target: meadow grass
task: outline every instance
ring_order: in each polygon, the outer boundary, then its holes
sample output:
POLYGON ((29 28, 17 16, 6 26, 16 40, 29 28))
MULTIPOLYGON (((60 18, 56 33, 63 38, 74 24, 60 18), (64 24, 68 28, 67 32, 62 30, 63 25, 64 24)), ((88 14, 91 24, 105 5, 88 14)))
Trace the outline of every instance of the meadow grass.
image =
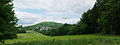
POLYGON ((52 36, 46 36, 40 33, 34 32, 34 31, 30 33, 18 34, 18 38, 16 39, 11 40, 7 40, 6 39, 5 44, 1 44, 0 42, 0 45, 120 45, 120 36, 114 36, 100 35, 96 34, 82 35, 72 35, 58 36, 50 37, 52 36))

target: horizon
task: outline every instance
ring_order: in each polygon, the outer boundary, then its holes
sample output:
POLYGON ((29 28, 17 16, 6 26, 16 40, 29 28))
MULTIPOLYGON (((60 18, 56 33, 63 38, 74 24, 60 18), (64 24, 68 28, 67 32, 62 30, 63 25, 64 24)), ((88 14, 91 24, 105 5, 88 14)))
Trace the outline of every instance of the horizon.
POLYGON ((77 23, 80 19, 82 14, 93 7, 96 1, 97 0, 90 0, 92 1, 86 0, 75 0, 77 1, 71 0, 33 0, 35 1, 31 0, 23 0, 25 1, 21 0, 15 0, 13 1, 14 5, 15 9, 14 7, 16 17, 19 19, 18 24, 19 25, 28 26, 36 24, 43 22, 55 22, 65 24, 63 23, 73 24, 77 23), (22 3, 19 3, 20 2, 22 3), (29 3, 26 3, 27 2, 29 3))

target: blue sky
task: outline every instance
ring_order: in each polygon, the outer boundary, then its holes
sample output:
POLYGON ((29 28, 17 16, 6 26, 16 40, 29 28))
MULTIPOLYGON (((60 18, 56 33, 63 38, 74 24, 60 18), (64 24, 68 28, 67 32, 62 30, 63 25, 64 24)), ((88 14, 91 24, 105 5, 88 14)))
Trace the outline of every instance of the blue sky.
POLYGON ((18 18, 19 19, 18 24, 20 25, 27 26, 35 24, 42 22, 46 22, 44 21, 51 22, 66 23, 73 24, 77 23, 80 19, 82 13, 83 13, 89 9, 90 9, 95 5, 93 4, 97 1, 95 0, 15 0, 13 1, 14 5, 15 8, 14 9, 16 14, 15 14, 18 18))

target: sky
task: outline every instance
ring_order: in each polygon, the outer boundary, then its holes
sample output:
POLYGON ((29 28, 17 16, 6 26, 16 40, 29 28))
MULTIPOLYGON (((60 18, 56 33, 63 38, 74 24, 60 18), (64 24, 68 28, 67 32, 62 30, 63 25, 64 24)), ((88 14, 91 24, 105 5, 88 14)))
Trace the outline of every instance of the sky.
POLYGON ((82 14, 93 7, 96 1, 97 0, 15 0, 13 1, 14 5, 14 8, 16 17, 19 19, 18 23, 19 25, 28 26, 36 24, 42 22, 56 22, 61 23, 65 24, 63 23, 73 24, 77 23, 80 19, 82 14))

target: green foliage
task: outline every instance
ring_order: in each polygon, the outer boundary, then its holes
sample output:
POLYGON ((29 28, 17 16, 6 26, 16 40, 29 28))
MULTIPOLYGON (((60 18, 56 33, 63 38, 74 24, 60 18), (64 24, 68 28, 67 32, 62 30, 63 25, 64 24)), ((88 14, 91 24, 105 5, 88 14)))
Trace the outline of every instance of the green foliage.
POLYGON ((30 26, 23 27, 22 30, 39 30, 36 28, 45 27, 57 28, 63 25, 64 24, 52 22, 44 22, 30 26))
POLYGON ((120 37, 119 39, 120 36, 112 36, 102 35, 96 34, 82 35, 74 35, 68 36, 70 35, 62 36, 53 36, 55 37, 46 36, 36 32, 32 32, 34 33, 30 33, 18 34, 18 38, 17 39, 9 40, 4 41, 7 43, 3 44, 0 43, 0 45, 120 45, 120 37))
POLYGON ((17 33, 26 33, 26 31, 24 30, 18 30, 17 33))
POLYGON ((104 34, 110 34, 115 35, 113 34, 118 35, 120 34, 120 21, 117 19, 120 19, 119 15, 120 13, 119 14, 120 10, 119 12, 120 6, 120 1, 118 0, 110 0, 108 1, 109 3, 102 4, 104 5, 104 9, 103 7, 104 10, 100 11, 102 12, 100 17, 102 17, 98 19, 98 23, 101 24, 101 25, 103 29, 102 29, 104 34))
POLYGON ((12 2, 12 0, 1 0, 0 3, 0 40, 3 44, 4 42, 4 40, 8 39, 12 39, 17 37, 16 33, 17 31, 16 32, 17 27, 16 29, 16 24, 18 20, 15 16, 14 13, 15 15, 13 8, 13 4, 11 4, 12 2))
POLYGON ((47 31, 40 31, 40 33, 50 36, 56 36, 69 35, 75 35, 79 34, 79 30, 78 32, 77 28, 75 24, 64 24, 64 25, 58 28, 49 30, 47 31))
POLYGON ((22 30, 23 26, 22 28, 22 25, 18 25, 20 26, 17 26, 17 33, 26 33, 26 30, 22 30))
POLYGON ((120 19, 120 15, 119 17, 120 13, 119 14, 120 10, 119 12, 120 8, 120 1, 118 0, 97 0, 97 1, 94 6, 93 9, 88 10, 88 11, 83 14, 81 20, 76 24, 80 26, 79 28, 80 32, 84 34, 85 33, 86 34, 99 33, 106 34, 119 35, 120 33, 120 21, 117 19, 120 19))

